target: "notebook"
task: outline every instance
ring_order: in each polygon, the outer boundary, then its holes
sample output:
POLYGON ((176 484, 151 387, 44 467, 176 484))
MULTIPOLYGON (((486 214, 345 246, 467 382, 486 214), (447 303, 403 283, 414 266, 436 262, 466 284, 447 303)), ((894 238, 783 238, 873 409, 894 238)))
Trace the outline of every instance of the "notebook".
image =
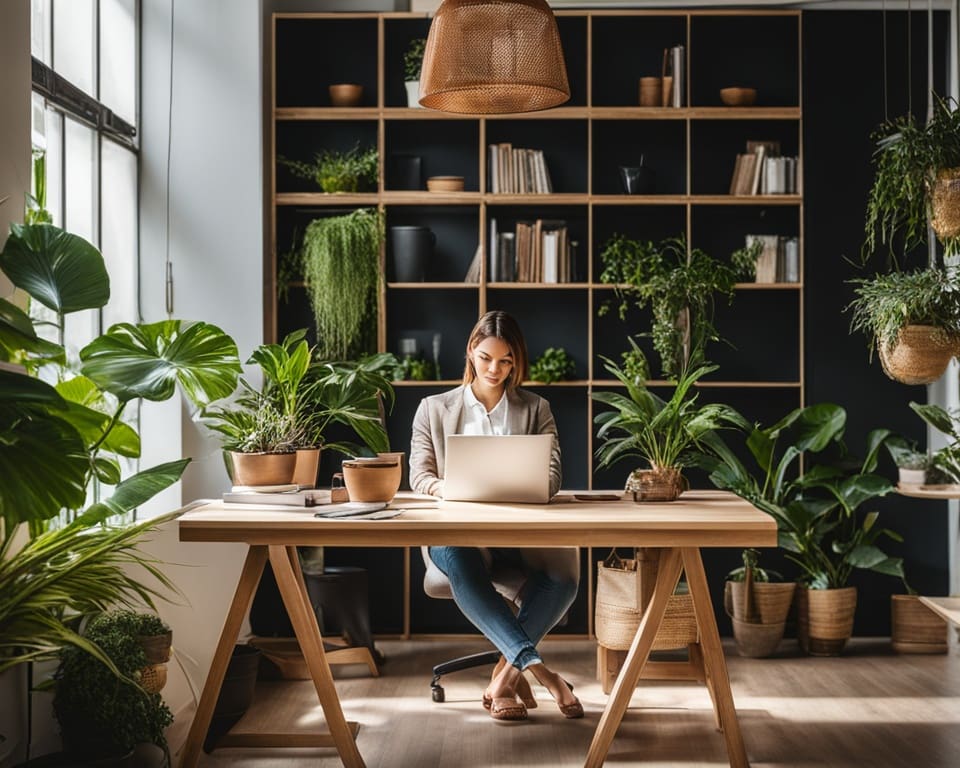
POLYGON ((550 465, 553 434, 530 435, 450 435, 446 437, 445 478, 443 496, 446 500, 531 503, 544 504, 550 501, 550 465))

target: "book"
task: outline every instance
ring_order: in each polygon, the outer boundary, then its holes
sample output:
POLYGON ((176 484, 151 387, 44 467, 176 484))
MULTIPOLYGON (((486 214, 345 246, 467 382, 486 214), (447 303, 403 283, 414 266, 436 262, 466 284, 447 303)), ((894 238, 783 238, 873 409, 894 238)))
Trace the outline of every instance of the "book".
POLYGON ((755 282, 759 284, 777 282, 777 268, 779 244, 779 239, 777 235, 765 235, 747 234, 745 244, 749 247, 759 241, 761 245, 761 250, 757 258, 756 267, 755 282))
POLYGON ((464 278, 464 283, 478 283, 480 279, 480 267, 482 256, 482 247, 478 244, 473 257, 464 278))
POLYGON ((301 507, 311 507, 330 502, 330 491, 307 490, 299 491, 277 492, 259 492, 255 491, 227 492, 223 493, 222 500, 228 503, 275 505, 301 507))

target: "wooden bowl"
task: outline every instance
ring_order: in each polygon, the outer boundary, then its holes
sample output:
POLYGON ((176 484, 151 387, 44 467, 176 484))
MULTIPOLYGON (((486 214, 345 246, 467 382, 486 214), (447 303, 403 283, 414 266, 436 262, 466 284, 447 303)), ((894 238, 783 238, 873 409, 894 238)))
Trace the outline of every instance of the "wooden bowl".
POLYGON ((329 86, 329 91, 331 104, 336 107, 350 107, 359 105, 361 101, 363 93, 363 86, 358 84, 346 83, 341 84, 333 84, 329 86))
POLYGON ((433 192, 455 192, 464 190, 464 177, 460 176, 434 176, 427 179, 427 190, 433 192))
POLYGON ((757 96, 757 90, 754 88, 738 87, 728 87, 720 90, 720 98, 724 105, 731 106, 750 106, 754 104, 757 96))

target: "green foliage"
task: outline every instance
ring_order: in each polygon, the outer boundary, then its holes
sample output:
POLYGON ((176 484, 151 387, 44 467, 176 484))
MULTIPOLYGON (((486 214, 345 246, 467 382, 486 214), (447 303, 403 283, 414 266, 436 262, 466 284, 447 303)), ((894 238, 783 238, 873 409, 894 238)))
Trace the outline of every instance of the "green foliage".
POLYGON ((53 224, 52 216, 46 209, 46 155, 45 150, 34 148, 32 154, 33 180, 33 187, 35 194, 26 194, 26 208, 24 214, 24 224, 53 224))
POLYGON ((649 365, 646 356, 638 346, 632 337, 628 337, 628 341, 631 345, 631 349, 622 353, 621 358, 622 360, 621 369, 625 376, 636 384, 641 384, 647 381, 650 377, 649 365))
MULTIPOLYGON (((926 463, 922 468, 929 470, 927 483, 960 483, 960 413, 948 411, 937 404, 921 404, 912 401, 909 406, 928 424, 950 438, 950 442, 931 455, 917 454, 925 459, 926 463)), ((895 443, 893 447, 887 446, 898 466, 903 466, 895 453, 902 443, 895 443)))
MULTIPOLYGON (((600 277, 601 282, 614 285, 619 315, 622 321, 631 303, 642 309, 650 305, 654 317, 650 334, 654 348, 660 357, 663 374, 668 377, 678 377, 687 359, 705 351, 706 343, 720 338, 713 324, 715 295, 719 295, 731 302, 738 276, 748 274, 756 261, 747 250, 739 251, 730 263, 719 262, 697 248, 688 251, 684 237, 671 238, 658 243, 637 241, 618 234, 613 236, 604 246, 600 254, 604 267, 600 277), (685 321, 679 320, 688 310, 689 318, 685 321)), ((611 302, 604 302, 598 313, 602 315, 610 310, 611 302)))
POLYGON ((716 366, 692 361, 690 366, 682 371, 669 400, 665 401, 646 388, 645 382, 631 377, 609 359, 604 358, 606 369, 626 387, 627 397, 617 392, 594 392, 592 398, 613 408, 596 415, 595 422, 599 428, 597 434, 600 445, 596 452, 600 467, 607 467, 626 457, 637 457, 648 462, 653 469, 680 468, 691 464, 704 438, 715 430, 727 427, 749 429, 749 425, 733 408, 720 404, 697 405, 698 394, 690 394, 691 387, 703 376, 715 370, 716 366))
POLYGON ((405 81, 414 81, 419 80, 421 73, 422 63, 425 51, 426 43, 426 38, 413 38, 410 41, 406 50, 403 55, 404 77, 405 81))
MULTIPOLYGON (((874 155, 875 177, 868 199, 865 222, 865 239, 860 255, 865 262, 880 245, 885 245, 892 256, 898 237, 902 238, 901 247, 905 253, 927 241, 927 223, 929 211, 929 186, 940 170, 960 166, 960 111, 953 100, 935 97, 932 118, 924 125, 919 125, 912 113, 884 123, 871 136, 878 146, 874 155)), ((960 253, 960 237, 943 243, 948 256, 960 253)))
POLYGON ((575 378, 575 362, 566 352, 564 348, 557 348, 549 347, 543 353, 530 364, 529 375, 532 381, 548 384, 560 381, 569 380, 575 378))
POLYGON ((761 568, 758 564, 760 554, 759 550, 752 548, 747 548, 742 551, 743 566, 732 570, 727 574, 726 579, 730 581, 742 582, 746 580, 747 572, 752 571, 752 581, 767 583, 771 581, 771 577, 782 580, 782 575, 775 571, 761 568))
POLYGON ((372 209, 359 209, 347 215, 315 219, 306 228, 299 256, 316 325, 318 343, 316 356, 330 360, 354 358, 374 351, 377 313, 377 292, 380 279, 380 254, 384 236, 383 215, 372 209))
POLYGON ((887 346, 894 344, 901 329, 909 324, 930 325, 941 329, 947 338, 960 335, 960 273, 956 267, 944 269, 931 268, 910 272, 897 271, 877 275, 871 279, 857 279, 849 281, 857 286, 854 290, 857 297, 845 309, 852 310, 851 331, 861 331, 869 335, 871 351, 877 343, 887 346))
POLYGON ((393 376, 394 380, 401 381, 405 380, 422 381, 436 380, 437 377, 435 364, 431 361, 419 356, 415 356, 408 354, 402 359, 398 361, 393 371, 393 376))
POLYGON ((63 649, 55 679, 54 711, 60 725, 65 747, 71 753, 88 757, 123 755, 140 743, 153 743, 164 750, 169 765, 169 757, 164 729, 173 722, 172 714, 159 693, 147 693, 138 684, 147 659, 136 638, 143 624, 139 616, 129 611, 119 611, 104 614, 91 621, 84 634, 85 639, 101 648, 113 663, 115 671, 98 659, 74 647, 63 649))
POLYGON ((376 148, 361 150, 358 144, 348 151, 325 150, 315 154, 313 162, 303 162, 279 157, 278 161, 298 177, 314 180, 325 193, 354 193, 375 189, 378 178, 379 156, 376 148))
POLYGON ((824 403, 793 410, 770 428, 754 427, 745 444, 757 465, 752 473, 715 433, 704 438, 704 451, 696 456, 696 464, 710 472, 710 479, 717 487, 730 490, 777 519, 780 546, 788 552, 787 557, 801 568, 801 580, 813 589, 844 588, 854 567, 904 577, 902 559, 889 557, 876 544, 881 535, 902 542, 897 533, 877 526, 878 512, 861 512, 861 505, 892 492, 893 484, 875 473, 878 451, 891 434, 888 430, 874 430, 868 435, 866 458, 860 463, 849 460, 842 440, 846 422, 846 411, 838 405, 824 403), (831 461, 815 465, 811 454, 820 454, 829 448, 836 454, 831 461), (797 464, 807 468, 798 476, 797 464))

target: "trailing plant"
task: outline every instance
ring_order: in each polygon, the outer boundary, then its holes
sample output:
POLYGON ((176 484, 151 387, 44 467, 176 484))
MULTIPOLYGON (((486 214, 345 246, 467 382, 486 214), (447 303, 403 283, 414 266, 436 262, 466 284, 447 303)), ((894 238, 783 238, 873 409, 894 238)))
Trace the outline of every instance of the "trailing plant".
POLYGON ((751 471, 715 432, 702 439, 703 450, 694 457, 697 465, 709 472, 711 481, 719 488, 730 490, 777 519, 779 545, 787 551, 787 557, 801 569, 801 580, 811 589, 832 589, 845 587, 854 568, 864 569, 904 578, 902 559, 887 556, 876 543, 882 536, 902 542, 900 535, 877 525, 879 512, 861 512, 863 504, 892 492, 893 484, 875 473, 878 451, 893 433, 882 428, 868 433, 866 457, 860 463, 847 455, 843 440, 847 412, 839 405, 824 403, 793 410, 771 427, 755 426, 749 433, 745 444, 757 467, 751 471), (812 454, 821 454, 830 448, 834 456, 823 463, 815 464, 812 454), (799 475, 797 464, 806 467, 799 475))
POLYGON ((359 209, 347 215, 317 219, 311 222, 306 229, 301 250, 302 265, 308 294, 316 323, 317 337, 317 356, 322 359, 348 359, 374 351, 377 310, 377 292, 380 278, 380 254, 384 236, 383 215, 372 209, 359 209))
POLYGON ((529 376, 532 381, 548 384, 574 378, 576 369, 575 362, 562 347, 558 348, 549 347, 536 359, 530 365, 529 376))
MULTIPOLYGON (((877 146, 873 160, 875 175, 868 199, 865 222, 865 240, 861 250, 861 257, 864 262, 874 253, 879 245, 885 245, 894 258, 894 248, 898 243, 905 253, 927 242, 927 224, 930 211, 930 190, 938 171, 960 167, 960 112, 955 101, 935 96, 932 115, 926 125, 920 125, 912 113, 884 123, 871 135, 877 146)), ((960 238, 950 238, 943 243, 947 256, 960 254, 960 238)))
POLYGON ((600 468, 609 466, 627 457, 636 457, 648 462, 652 469, 679 468, 690 465, 705 436, 721 428, 749 429, 749 424, 734 409, 722 404, 697 404, 698 394, 690 394, 691 387, 703 376, 718 368, 695 360, 681 372, 668 401, 664 400, 649 390, 643 380, 638 380, 626 373, 610 359, 603 358, 606 369, 623 384, 627 392, 626 396, 618 392, 594 392, 593 399, 614 409, 597 414, 594 420, 598 427, 597 437, 600 443, 596 453, 600 468))
POLYGON ((600 316, 606 314, 613 303, 617 303, 620 319, 624 321, 628 307, 633 303, 641 309, 650 306, 654 318, 650 334, 654 348, 660 357, 663 374, 668 377, 678 377, 686 359, 704 351, 707 343, 720 338, 713 324, 715 298, 718 294, 731 302, 738 277, 749 275, 755 267, 755 250, 743 249, 733 254, 729 263, 715 260, 700 249, 688 250, 684 237, 670 238, 658 243, 638 241, 616 234, 604 246, 600 255, 604 265, 600 278, 601 282, 615 285, 615 302, 605 302, 599 309, 600 316))
POLYGON ((955 267, 943 268, 931 268, 910 272, 896 271, 877 275, 870 279, 856 279, 849 281, 857 287, 853 290, 857 297, 845 308, 852 311, 851 331, 862 331, 868 335, 871 352, 877 344, 891 346, 896 343, 901 329, 910 324, 934 326, 942 330, 946 341, 960 335, 960 271, 955 267))
POLYGON ((277 159, 281 164, 289 168, 293 174, 299 177, 316 181, 325 193, 354 193, 377 187, 379 156, 376 148, 361 150, 358 143, 350 151, 325 150, 315 154, 312 163, 287 159, 281 156, 277 159))
POLYGON ((403 57, 404 77, 405 81, 416 81, 420 78, 426 43, 426 38, 411 38, 403 57))
POLYGON ((159 693, 148 693, 138 685, 148 661, 137 639, 142 624, 138 616, 130 611, 118 611, 101 615, 91 621, 84 634, 85 638, 103 650, 122 677, 98 659, 76 648, 68 647, 60 653, 60 663, 55 676, 53 708, 68 752, 86 758, 124 755, 141 743, 152 743, 163 749, 168 766, 170 758, 164 731, 173 721, 173 716, 159 693))

